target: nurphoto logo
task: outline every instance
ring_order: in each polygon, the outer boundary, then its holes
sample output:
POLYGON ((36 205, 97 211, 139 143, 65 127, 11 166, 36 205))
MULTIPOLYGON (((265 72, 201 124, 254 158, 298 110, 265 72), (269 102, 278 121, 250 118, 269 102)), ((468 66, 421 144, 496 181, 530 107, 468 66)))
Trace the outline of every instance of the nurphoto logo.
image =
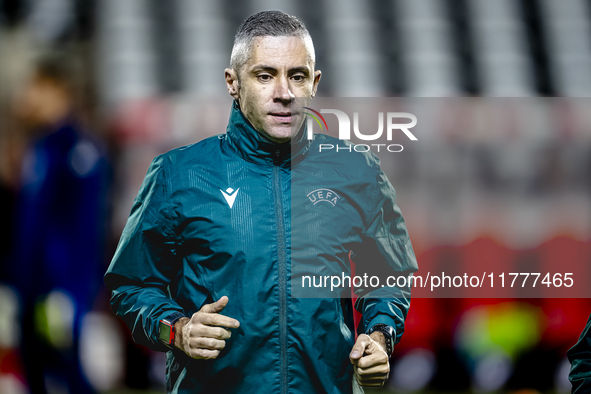
MULTIPOLYGON (((378 112, 378 130, 371 134, 365 134, 360 131, 359 122, 359 112, 353 112, 353 133, 359 140, 366 141, 376 141, 380 139, 384 133, 384 123, 386 123, 386 141, 391 142, 394 136, 398 133, 403 133, 406 137, 412 141, 418 141, 417 137, 409 130, 417 125, 417 117, 411 113, 401 112, 387 112, 384 116, 384 112, 378 112)), ((318 111, 308 107, 302 107, 310 112, 303 112, 308 116, 307 123, 307 137, 309 140, 313 139, 313 133, 314 123, 318 124, 322 131, 328 131, 328 126, 323 114, 332 114, 336 116, 339 125, 338 132, 338 138, 341 140, 351 140, 351 122, 349 116, 343 111, 335 109, 322 109, 318 111)), ((374 143, 370 144, 359 144, 342 146, 331 144, 319 144, 319 152, 328 150, 366 152, 375 149, 378 153, 382 147, 391 152, 402 152, 403 146, 399 144, 374 143)))

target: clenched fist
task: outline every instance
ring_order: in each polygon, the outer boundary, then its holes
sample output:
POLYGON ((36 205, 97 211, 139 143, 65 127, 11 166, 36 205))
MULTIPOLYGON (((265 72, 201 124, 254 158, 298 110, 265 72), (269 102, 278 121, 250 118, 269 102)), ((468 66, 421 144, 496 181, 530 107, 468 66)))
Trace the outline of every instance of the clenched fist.
POLYGON ((197 359, 216 359, 225 345, 225 339, 231 338, 231 333, 230 328, 237 328, 241 324, 235 319, 219 314, 224 309, 228 302, 228 297, 224 296, 214 303, 205 305, 190 318, 181 318, 175 325, 176 334, 174 344, 178 348, 182 350, 191 357, 197 359))
POLYGON ((354 373, 355 377, 362 386, 377 387, 383 386, 389 375, 390 369, 389 358, 385 350, 385 340, 383 334, 375 332, 369 336, 365 334, 360 334, 350 354, 351 363, 354 364, 354 373))

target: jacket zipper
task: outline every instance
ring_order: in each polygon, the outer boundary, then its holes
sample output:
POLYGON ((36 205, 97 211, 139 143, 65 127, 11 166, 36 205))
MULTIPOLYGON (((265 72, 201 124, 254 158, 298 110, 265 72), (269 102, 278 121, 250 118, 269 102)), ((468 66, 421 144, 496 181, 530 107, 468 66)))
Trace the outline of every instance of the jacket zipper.
POLYGON ((284 212, 282 198, 282 184, 280 174, 280 162, 279 160, 280 152, 278 149, 275 153, 275 161, 273 169, 274 204, 277 227, 277 234, 278 246, 277 250, 278 256, 278 280, 279 302, 279 328, 280 350, 281 391, 281 393, 287 393, 288 368, 287 363, 287 276, 285 238, 285 233, 284 212))

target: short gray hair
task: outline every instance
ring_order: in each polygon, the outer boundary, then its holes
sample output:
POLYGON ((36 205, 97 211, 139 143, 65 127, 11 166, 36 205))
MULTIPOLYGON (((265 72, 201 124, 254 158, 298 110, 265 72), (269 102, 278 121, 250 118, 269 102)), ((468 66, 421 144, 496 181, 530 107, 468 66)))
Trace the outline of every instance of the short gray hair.
POLYGON ((303 22, 296 17, 282 12, 273 10, 275 11, 262 11, 251 16, 244 21, 239 28, 235 36, 233 47, 231 55, 230 66, 239 74, 242 67, 248 60, 253 39, 256 37, 269 36, 279 37, 282 36, 293 36, 300 37, 303 41, 308 50, 312 62, 315 63, 315 55, 313 43, 310 35, 303 22))

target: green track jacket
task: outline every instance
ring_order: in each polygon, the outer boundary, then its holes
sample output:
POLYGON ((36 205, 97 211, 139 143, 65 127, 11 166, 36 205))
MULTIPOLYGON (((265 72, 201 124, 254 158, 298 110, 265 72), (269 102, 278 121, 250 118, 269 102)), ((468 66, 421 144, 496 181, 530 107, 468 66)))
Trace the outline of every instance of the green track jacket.
MULTIPOLYGON (((356 274, 373 273, 408 274, 417 270, 416 260, 401 213, 395 203, 395 192, 372 154, 345 151, 319 152, 319 144, 328 143, 346 146, 350 143, 317 133, 310 142, 302 131, 287 144, 276 144, 256 132, 234 102, 226 133, 160 155, 153 160, 138 194, 105 278, 114 312, 126 322, 135 341, 154 350, 167 351, 167 393, 351 393, 353 367, 348 357, 355 340, 352 305, 349 287, 340 289, 302 287, 310 282, 305 276, 350 275, 349 253, 355 253, 356 274), (230 301, 222 313, 241 322, 216 360, 193 360, 178 349, 170 350, 158 341, 159 320, 177 312, 190 316, 207 303, 213 302, 226 294, 230 301)), ((359 298, 354 307, 363 315, 357 331, 362 333, 379 322, 395 327, 397 342, 402 335, 410 300, 410 288, 383 287, 375 288, 365 284, 355 289, 359 298)))
POLYGON ((568 358, 571 363, 571 370, 569 375, 569 379, 572 384, 572 393, 581 394, 591 392, 591 314, 586 326, 581 335, 577 344, 570 349, 567 353, 568 358))

